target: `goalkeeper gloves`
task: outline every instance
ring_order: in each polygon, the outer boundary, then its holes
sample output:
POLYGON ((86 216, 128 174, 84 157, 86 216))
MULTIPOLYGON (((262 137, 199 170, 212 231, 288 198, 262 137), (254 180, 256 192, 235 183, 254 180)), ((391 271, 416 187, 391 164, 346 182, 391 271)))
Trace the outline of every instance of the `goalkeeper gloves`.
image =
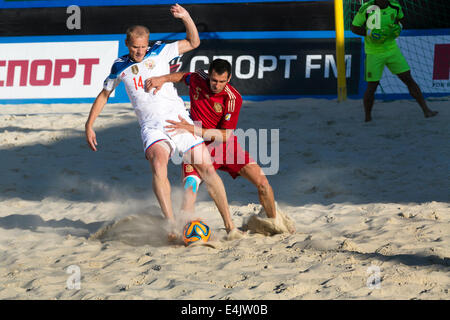
POLYGON ((387 38, 389 35, 390 34, 388 30, 384 29, 368 29, 367 32, 367 37, 374 43, 384 43, 387 38))
POLYGON ((389 25, 389 29, 390 33, 389 37, 393 38, 394 39, 398 38, 401 32, 403 27, 401 23, 399 21, 398 24, 393 24, 389 25))
POLYGON ((399 24, 394 24, 388 25, 388 27, 387 28, 377 29, 368 29, 367 31, 367 35, 371 40, 374 43, 383 43, 388 39, 394 39, 398 38, 402 30, 402 26, 401 23, 397 23, 399 24))

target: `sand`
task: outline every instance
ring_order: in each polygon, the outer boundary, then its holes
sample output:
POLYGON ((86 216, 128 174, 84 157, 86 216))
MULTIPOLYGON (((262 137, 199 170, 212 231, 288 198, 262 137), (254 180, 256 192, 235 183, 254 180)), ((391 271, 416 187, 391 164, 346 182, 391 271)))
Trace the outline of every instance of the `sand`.
MULTIPOLYGON (((2 166, 0 184, 0 299, 369 299, 448 299, 450 286, 450 152, 449 99, 429 100, 430 109, 440 111, 437 117, 426 120, 413 100, 375 102, 372 123, 364 123, 361 100, 349 100, 344 103, 318 99, 245 102, 238 126, 244 129, 279 129, 279 137, 271 136, 273 144, 279 140, 279 166, 277 174, 268 176, 280 209, 295 224, 296 232, 267 235, 248 231, 243 239, 227 240, 221 217, 202 185, 196 213, 212 227, 212 239, 208 246, 185 246, 179 243, 169 244, 164 236, 165 224, 151 188, 151 171, 143 155, 137 121, 129 104, 109 104, 95 123, 100 151, 91 152, 84 139, 84 125, 90 108, 90 104, 18 105, 2 105, 0 109, 0 157, 2 166)), ((221 172, 227 191, 233 220, 237 226, 248 226, 249 222, 264 219, 255 188, 243 178, 233 180, 221 172)), ((170 163, 169 170, 175 208, 179 208, 182 191, 180 184, 180 167, 170 163)))

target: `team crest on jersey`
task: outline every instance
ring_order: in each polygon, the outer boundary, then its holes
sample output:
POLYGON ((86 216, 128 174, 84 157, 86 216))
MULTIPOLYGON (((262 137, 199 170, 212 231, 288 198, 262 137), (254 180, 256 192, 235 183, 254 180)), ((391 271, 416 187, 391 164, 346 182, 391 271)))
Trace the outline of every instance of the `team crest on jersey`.
POLYGON ((186 173, 190 173, 193 172, 194 169, 192 165, 188 164, 185 169, 186 173))
POLYGON ((225 120, 228 121, 231 119, 231 114, 229 113, 225 116, 225 120))
POLYGON ((153 59, 149 59, 145 61, 144 60, 144 65, 150 70, 152 70, 155 66, 155 61, 153 59))
POLYGON ((221 113, 223 109, 222 105, 221 104, 216 102, 215 104, 214 102, 214 109, 217 113, 221 113))
POLYGON ((132 73, 136 75, 139 73, 139 69, 137 65, 133 65, 131 68, 132 73))

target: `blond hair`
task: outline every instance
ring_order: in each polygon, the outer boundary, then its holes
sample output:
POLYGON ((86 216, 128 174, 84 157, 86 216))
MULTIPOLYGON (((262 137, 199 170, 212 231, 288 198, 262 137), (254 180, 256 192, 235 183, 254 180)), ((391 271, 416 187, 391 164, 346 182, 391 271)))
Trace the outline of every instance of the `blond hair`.
POLYGON ((137 38, 146 36, 147 37, 148 37, 150 33, 148 28, 144 26, 140 25, 134 25, 130 27, 129 27, 126 32, 126 40, 129 41, 130 41, 131 37, 137 37, 137 38))

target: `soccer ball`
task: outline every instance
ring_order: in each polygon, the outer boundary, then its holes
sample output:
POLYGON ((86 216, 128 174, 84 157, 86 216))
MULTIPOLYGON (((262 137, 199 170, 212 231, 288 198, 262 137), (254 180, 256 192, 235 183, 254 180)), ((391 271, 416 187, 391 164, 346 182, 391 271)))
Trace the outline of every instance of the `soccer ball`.
POLYGON ((211 231, 208 225, 206 225, 203 221, 199 220, 194 220, 189 222, 184 226, 182 239, 186 246, 194 242, 201 241, 206 242, 208 241, 211 234, 211 231))

